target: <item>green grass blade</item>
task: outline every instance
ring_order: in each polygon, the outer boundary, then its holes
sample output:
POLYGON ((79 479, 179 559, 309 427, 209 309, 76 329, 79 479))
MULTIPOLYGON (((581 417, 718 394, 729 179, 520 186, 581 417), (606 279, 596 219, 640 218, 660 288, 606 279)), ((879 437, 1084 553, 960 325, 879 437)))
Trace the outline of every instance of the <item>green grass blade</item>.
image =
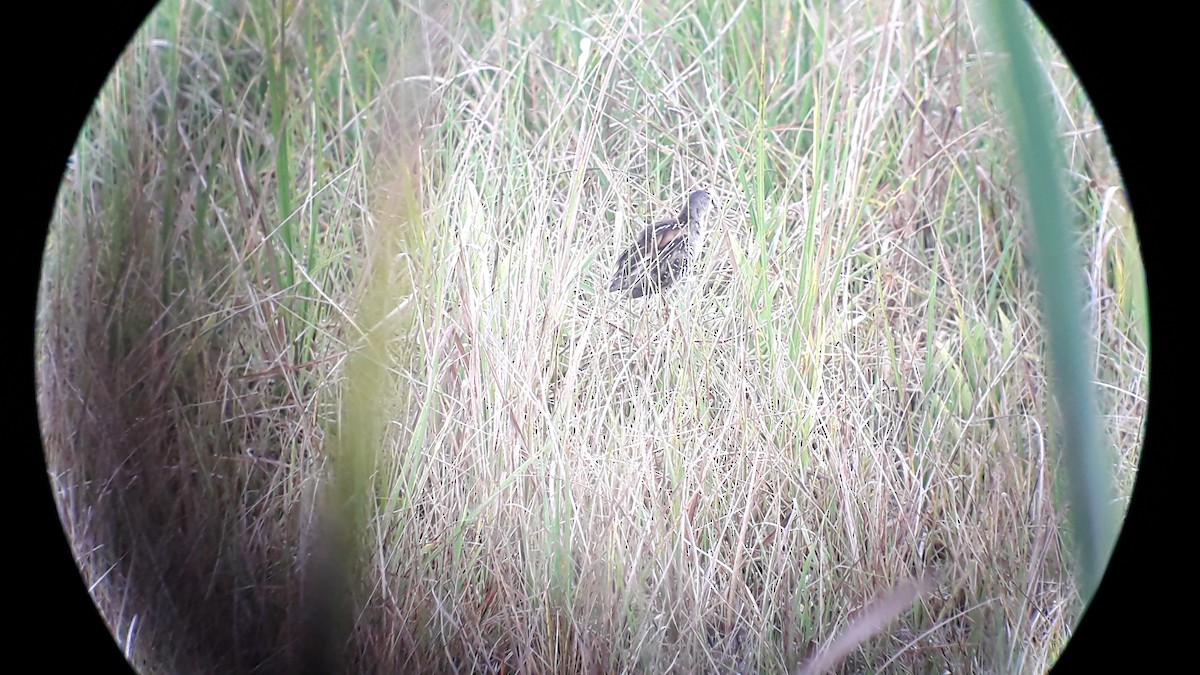
POLYGON ((1001 86, 1017 141, 1018 159, 1025 181, 1036 251, 1035 263, 1044 320, 1048 331, 1055 396, 1063 422, 1062 445, 1069 483, 1070 517, 1081 574, 1081 593, 1086 602, 1095 592, 1112 548, 1115 530, 1111 509, 1114 491, 1110 474, 1112 465, 1100 431, 1091 366, 1086 357, 1090 341, 1080 300, 1083 296, 1080 278, 1083 270, 1081 257, 1069 238, 1070 218, 1063 179, 1063 153, 1047 103, 1049 96, 1045 80, 1013 0, 991 0, 996 38, 1011 60, 1003 67, 1001 86))

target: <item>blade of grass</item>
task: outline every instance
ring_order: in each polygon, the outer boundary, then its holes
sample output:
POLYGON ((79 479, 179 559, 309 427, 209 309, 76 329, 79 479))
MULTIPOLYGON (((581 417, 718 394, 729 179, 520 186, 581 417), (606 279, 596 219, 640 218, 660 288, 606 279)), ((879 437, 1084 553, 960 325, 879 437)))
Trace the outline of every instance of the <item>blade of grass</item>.
POLYGON ((1115 530, 1110 508, 1114 498, 1109 457, 1101 436, 1093 383, 1094 377, 1083 346, 1089 343, 1081 297, 1082 259, 1068 237, 1069 218, 1063 179, 1063 154, 1046 101, 1050 101, 1045 80, 1013 0, 990 1, 995 37, 1010 60, 1001 67, 999 83, 1017 140, 1017 157, 1024 176, 1036 251, 1035 264, 1043 315, 1048 331, 1055 396, 1063 422, 1063 451, 1069 483, 1070 517, 1081 574, 1080 591, 1086 603, 1096 589, 1112 549, 1115 530))

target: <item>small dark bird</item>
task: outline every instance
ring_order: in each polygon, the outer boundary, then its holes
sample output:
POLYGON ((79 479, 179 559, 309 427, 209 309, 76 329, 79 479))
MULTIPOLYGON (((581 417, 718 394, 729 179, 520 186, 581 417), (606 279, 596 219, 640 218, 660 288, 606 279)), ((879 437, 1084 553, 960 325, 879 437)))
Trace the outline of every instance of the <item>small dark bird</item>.
POLYGON ((636 298, 667 290, 688 273, 699 242, 702 224, 712 205, 712 199, 707 191, 699 190, 689 194, 687 203, 677 217, 661 220, 644 229, 633 244, 619 256, 609 291, 627 291, 628 297, 636 298))

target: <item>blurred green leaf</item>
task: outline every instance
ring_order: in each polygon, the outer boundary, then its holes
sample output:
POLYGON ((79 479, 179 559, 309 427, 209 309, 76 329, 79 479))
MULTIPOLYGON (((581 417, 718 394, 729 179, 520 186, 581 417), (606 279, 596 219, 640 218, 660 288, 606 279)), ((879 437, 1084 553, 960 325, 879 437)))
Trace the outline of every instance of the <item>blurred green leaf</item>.
POLYGON ((1063 153, 1048 104, 1050 100, 1045 71, 1039 66, 1015 0, 991 0, 994 35, 1007 59, 999 71, 1000 87, 1017 141, 1017 156, 1025 181, 1035 251, 1034 259, 1043 319, 1048 330, 1054 393, 1062 419, 1062 449, 1067 471, 1070 517, 1080 572, 1080 591, 1086 603, 1098 586, 1114 542, 1115 530, 1111 507, 1115 495, 1111 477, 1112 462, 1101 434, 1093 384, 1093 368, 1087 359, 1089 340, 1082 304, 1082 260, 1069 235, 1070 216, 1064 180, 1063 153))

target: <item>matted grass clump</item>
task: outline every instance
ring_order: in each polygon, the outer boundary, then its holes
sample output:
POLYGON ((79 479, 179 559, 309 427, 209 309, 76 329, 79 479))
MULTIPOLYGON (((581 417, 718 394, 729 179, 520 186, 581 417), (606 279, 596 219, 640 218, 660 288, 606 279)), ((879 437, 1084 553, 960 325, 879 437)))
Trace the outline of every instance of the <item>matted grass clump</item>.
MULTIPOLYGON (((130 659, 145 672, 271 672, 295 669, 311 627, 304 610, 314 551, 334 540, 319 534, 321 495, 348 506, 350 536, 335 550, 355 576, 347 667, 354 672, 784 672, 839 636, 864 607, 914 575, 927 574, 927 592, 839 666, 845 672, 1040 672, 1054 662, 1081 614, 1059 465, 1061 425, 1048 390, 1047 346, 1028 260, 1021 184, 991 73, 997 67, 972 4, 665 2, 616 7, 593 1, 413 7, 351 2, 162 4, 122 58, 81 135, 48 242, 39 327, 40 401, 48 464, 66 528, 97 603, 130 659), (699 186, 722 198, 692 278, 667 296, 632 301, 606 291, 615 258, 647 222, 673 214, 699 186)), ((1122 509, 1135 477, 1148 379, 1144 288, 1133 224, 1102 130, 1064 60, 1031 20, 1035 43, 1053 90, 1077 240, 1084 253, 1091 360, 1122 509)))

